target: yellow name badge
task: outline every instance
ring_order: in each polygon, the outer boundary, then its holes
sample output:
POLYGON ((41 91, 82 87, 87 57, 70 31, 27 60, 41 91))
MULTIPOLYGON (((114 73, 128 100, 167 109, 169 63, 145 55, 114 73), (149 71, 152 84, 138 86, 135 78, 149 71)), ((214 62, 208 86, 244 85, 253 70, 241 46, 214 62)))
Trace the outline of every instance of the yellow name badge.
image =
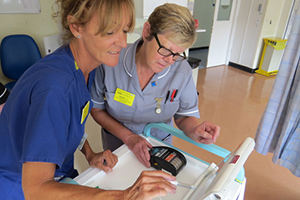
POLYGON ((90 101, 88 101, 82 110, 81 123, 82 124, 87 116, 89 111, 90 101))
POLYGON ((133 103, 135 98, 135 94, 133 94, 124 90, 123 90, 119 88, 117 88, 114 96, 114 100, 121 103, 126 104, 124 105, 132 106, 133 103))

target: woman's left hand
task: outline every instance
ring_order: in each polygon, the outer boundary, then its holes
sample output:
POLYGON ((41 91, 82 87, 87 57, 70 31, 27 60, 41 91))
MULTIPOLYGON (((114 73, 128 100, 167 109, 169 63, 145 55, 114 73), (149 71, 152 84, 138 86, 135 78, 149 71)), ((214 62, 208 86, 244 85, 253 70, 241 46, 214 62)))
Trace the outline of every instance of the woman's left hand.
POLYGON ((118 161, 118 157, 109 150, 104 151, 99 153, 94 153, 92 157, 91 155, 88 161, 91 167, 99 168, 100 169, 104 171, 105 173, 112 172, 113 167, 115 166, 118 161))
POLYGON ((216 142, 216 140, 220 133, 220 128, 219 126, 207 121, 206 121, 196 126, 190 130, 188 136, 195 141, 200 143, 207 144, 211 144, 216 142))

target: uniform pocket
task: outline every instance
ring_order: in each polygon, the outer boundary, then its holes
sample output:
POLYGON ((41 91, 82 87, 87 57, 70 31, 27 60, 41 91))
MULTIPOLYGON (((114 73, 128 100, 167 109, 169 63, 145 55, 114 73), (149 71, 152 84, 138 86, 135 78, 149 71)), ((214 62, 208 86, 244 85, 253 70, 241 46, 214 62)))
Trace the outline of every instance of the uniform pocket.
POLYGON ((165 121, 166 121, 173 117, 179 108, 179 101, 178 99, 173 101, 172 102, 168 101, 167 102, 162 104, 162 120, 165 121))

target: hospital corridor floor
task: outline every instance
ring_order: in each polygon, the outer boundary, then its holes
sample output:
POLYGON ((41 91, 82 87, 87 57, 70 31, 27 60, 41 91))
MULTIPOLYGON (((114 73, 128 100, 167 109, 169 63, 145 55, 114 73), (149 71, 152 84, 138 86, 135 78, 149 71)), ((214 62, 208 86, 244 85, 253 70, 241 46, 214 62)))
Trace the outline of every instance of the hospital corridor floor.
MULTIPOLYGON (((267 77, 255 73, 253 74, 228 66, 218 66, 216 67, 199 69, 198 76, 197 89, 199 93, 199 109, 201 118, 201 122, 207 120, 215 123, 221 126, 221 133, 215 144, 231 151, 236 147, 247 137, 255 138, 256 131, 261 117, 267 104, 273 85, 276 76, 267 77)), ((246 162, 245 166, 245 173, 247 180, 245 195, 245 200, 300 200, 300 179, 292 174, 289 170, 272 162, 272 154, 263 155, 258 153, 254 150, 246 162)), ((187 144, 179 139, 174 138, 173 145, 187 152, 208 162, 218 163, 221 158, 202 151, 198 147, 187 144)))

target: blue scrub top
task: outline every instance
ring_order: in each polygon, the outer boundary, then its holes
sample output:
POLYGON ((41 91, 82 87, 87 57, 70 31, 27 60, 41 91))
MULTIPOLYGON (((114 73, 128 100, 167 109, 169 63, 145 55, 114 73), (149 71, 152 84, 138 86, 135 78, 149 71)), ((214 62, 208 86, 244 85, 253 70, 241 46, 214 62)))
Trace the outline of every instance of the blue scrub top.
POLYGON ((1 199, 24 199, 21 185, 22 171, 22 164, 25 162, 44 162, 53 163, 57 165, 55 176, 67 176, 74 177, 77 173, 73 166, 73 155, 77 148, 84 133, 84 127, 87 116, 92 106, 89 90, 94 78, 94 71, 90 73, 88 85, 87 87, 84 76, 81 70, 75 67, 74 59, 71 51, 69 45, 65 45, 36 63, 25 72, 14 87, 6 103, 0 116, 1 137, 0 144, 0 193, 1 199), (87 110, 87 114, 83 115, 83 110, 87 110))
MULTIPOLYGON (((192 116, 200 118, 198 107, 198 97, 196 88, 192 76, 192 70, 187 61, 175 62, 161 72, 154 75, 145 88, 141 90, 138 78, 135 61, 136 49, 140 41, 140 39, 133 44, 129 45, 120 52, 120 57, 118 65, 114 67, 103 65, 96 69, 95 80, 91 90, 92 100, 94 104, 94 108, 106 109, 109 114, 135 134, 142 134, 144 128, 147 123, 156 122, 163 122, 173 126, 173 117, 178 118, 185 116, 192 116), (121 103, 115 100, 116 88, 119 88, 135 95, 133 103, 131 106, 121 103), (171 103, 170 98, 166 99, 167 94, 170 90, 170 97, 173 90, 178 90, 177 95, 171 103), (157 101, 155 98, 162 98, 161 105, 161 113, 156 113, 157 101)), ((151 129, 151 134, 157 138, 162 139, 166 137, 167 133, 156 129, 151 129)))

